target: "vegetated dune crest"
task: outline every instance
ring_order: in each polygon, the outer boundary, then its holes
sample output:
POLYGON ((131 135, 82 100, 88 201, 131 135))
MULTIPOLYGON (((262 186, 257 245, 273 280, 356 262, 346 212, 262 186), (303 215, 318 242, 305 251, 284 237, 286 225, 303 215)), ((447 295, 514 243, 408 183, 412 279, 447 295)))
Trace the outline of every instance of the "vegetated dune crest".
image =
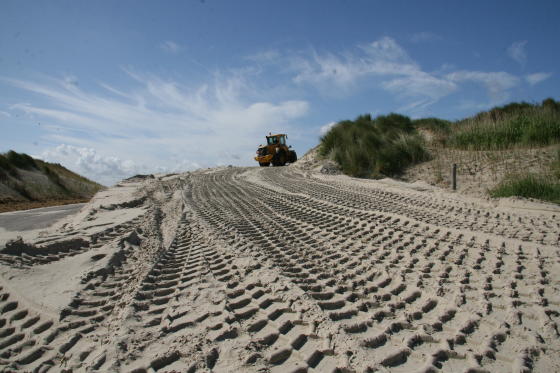
POLYGON ((313 171, 302 163, 280 168, 219 168, 163 177, 129 179, 99 194, 77 214, 60 221, 52 228, 6 245, 0 256, 1 287, 0 304, 0 366, 7 371, 58 371, 159 372, 184 371, 244 372, 417 371, 535 372, 560 370, 558 323, 560 319, 559 284, 560 209, 552 205, 527 205, 522 209, 449 193, 428 185, 356 179, 313 171))
POLYGON ((59 164, 47 162, 33 158, 26 154, 10 151, 0 155, 0 212, 23 210, 42 207, 86 202, 94 195, 105 187, 71 171, 59 164))

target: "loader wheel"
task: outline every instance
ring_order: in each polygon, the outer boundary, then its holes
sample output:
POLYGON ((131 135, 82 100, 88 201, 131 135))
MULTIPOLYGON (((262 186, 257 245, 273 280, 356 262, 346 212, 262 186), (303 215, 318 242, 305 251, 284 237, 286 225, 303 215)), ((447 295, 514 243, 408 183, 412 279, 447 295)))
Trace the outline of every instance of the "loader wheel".
POLYGON ((260 167, 268 167, 270 164, 270 162, 259 162, 260 167))
POLYGON ((289 163, 293 163, 297 161, 297 156, 296 152, 292 150, 291 152, 290 150, 289 159, 289 163))
POLYGON ((281 150, 279 152, 275 154, 272 162, 273 166, 284 166, 286 163, 287 158, 286 155, 285 151, 281 150))

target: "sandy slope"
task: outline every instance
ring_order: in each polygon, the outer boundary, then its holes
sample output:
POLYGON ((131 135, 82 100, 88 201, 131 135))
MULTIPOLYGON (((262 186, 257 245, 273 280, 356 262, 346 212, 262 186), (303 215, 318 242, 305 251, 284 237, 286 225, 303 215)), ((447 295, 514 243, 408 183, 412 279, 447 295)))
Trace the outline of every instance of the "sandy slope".
POLYGON ((433 158, 429 161, 417 164, 406 169, 401 177, 404 180, 411 182, 420 180, 436 186, 450 190, 452 183, 452 174, 453 164, 457 164, 457 193, 482 198, 489 198, 488 191, 493 189, 510 175, 528 172, 541 175, 550 175, 559 149, 559 145, 524 149, 520 148, 495 151, 472 151, 443 148, 431 145, 427 147, 433 158))
POLYGON ((519 204, 514 201, 498 204, 447 193, 427 185, 353 179, 290 166, 281 168, 229 168, 206 170, 164 178, 134 180, 103 192, 75 216, 68 218, 28 243, 10 244, 1 256, 0 335, 0 367, 7 371, 196 372, 334 372, 440 372, 535 372, 560 370, 559 295, 560 208, 549 205, 519 204))

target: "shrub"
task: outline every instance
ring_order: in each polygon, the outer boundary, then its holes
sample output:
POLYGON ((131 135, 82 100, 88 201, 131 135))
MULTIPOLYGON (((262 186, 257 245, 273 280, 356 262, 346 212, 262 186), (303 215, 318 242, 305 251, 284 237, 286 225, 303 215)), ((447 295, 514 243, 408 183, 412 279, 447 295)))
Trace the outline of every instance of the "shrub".
POLYGON ((511 175, 494 189, 489 193, 494 197, 505 197, 516 196, 539 199, 556 203, 560 203, 560 183, 542 175, 526 174, 520 175, 511 175))
POLYGON ((0 180, 7 180, 9 175, 10 176, 17 178, 18 176, 17 170, 8 159, 6 155, 7 154, 0 154, 0 180))
POLYGON ((429 130, 436 133, 440 133, 449 134, 451 131, 451 122, 449 121, 433 117, 423 118, 414 120, 413 123, 414 127, 416 128, 429 130))
POLYGON ((414 128, 413 124, 409 117, 398 114, 392 113, 386 116, 378 116, 375 120, 375 124, 383 133, 391 135, 398 135, 398 131, 402 131, 408 133, 413 132, 414 128))
POLYGON ((391 176, 401 173, 406 166, 429 159, 429 157, 421 137, 416 132, 413 124, 409 117, 396 114, 390 114, 372 119, 370 115, 363 115, 358 117, 353 121, 346 120, 338 123, 326 134, 321 139, 320 154, 331 158, 339 164, 344 173, 358 177, 370 177, 391 176))
POLYGON ((4 155, 10 165, 17 168, 29 170, 37 167, 33 158, 26 154, 22 153, 18 153, 14 151, 10 150, 9 152, 4 155))
POLYGON ((484 112, 478 114, 473 117, 455 123, 455 127, 448 139, 447 144, 456 148, 478 150, 494 150, 510 148, 517 145, 526 146, 543 146, 560 142, 560 104, 552 99, 546 99, 541 104, 513 103, 484 112))

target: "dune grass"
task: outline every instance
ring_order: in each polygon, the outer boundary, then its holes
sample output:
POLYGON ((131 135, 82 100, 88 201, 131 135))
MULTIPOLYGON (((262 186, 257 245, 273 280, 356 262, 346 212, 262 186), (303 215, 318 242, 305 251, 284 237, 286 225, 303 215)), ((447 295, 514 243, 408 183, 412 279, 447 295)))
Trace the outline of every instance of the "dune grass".
POLYGON ((517 174, 513 175, 510 175, 495 188, 489 192, 492 197, 508 197, 515 196, 538 199, 552 202, 560 204, 560 182, 543 175, 529 174, 517 174))
POLYGON ((23 169, 29 170, 30 169, 37 168, 37 166, 34 159, 28 155, 23 153, 18 153, 12 150, 11 150, 6 153, 0 155, 6 161, 2 164, 7 164, 13 167, 23 169))
MULTIPOLYGON (((476 158, 485 158, 487 153, 495 155, 498 159, 485 161, 482 163, 486 170, 504 179, 488 193, 494 197, 504 197, 515 196, 539 199, 553 202, 560 203, 560 148, 557 152, 556 161, 542 159, 544 163, 523 172, 527 166, 523 154, 527 155, 529 150, 560 144, 560 103, 549 97, 540 103, 512 103, 481 112, 471 117, 453 122, 444 121, 437 118, 427 118, 415 120, 414 125, 419 129, 426 130, 431 138, 430 151, 434 154, 447 153, 454 150, 469 151, 476 158)), ((457 162, 461 167, 461 159, 457 162)))
MULTIPOLYGON (((345 174, 358 177, 367 177, 398 176, 405 168, 420 162, 430 159, 430 153, 435 154, 445 153, 449 151, 470 151, 482 163, 477 167, 501 176, 508 175, 498 186, 489 192, 494 197, 518 196, 539 199, 560 203, 558 195, 560 186, 560 148, 556 160, 549 165, 550 159, 543 160, 543 166, 522 174, 516 173, 518 169, 525 167, 523 152, 560 143, 560 102, 550 98, 538 103, 512 103, 481 112, 468 118, 456 121, 449 121, 433 117, 412 120, 406 116, 394 114, 372 118, 368 115, 363 115, 353 120, 340 121, 326 134, 321 138, 319 154, 337 162, 345 174), (429 136, 429 145, 425 144, 420 132, 429 136), (490 155, 500 158, 493 161, 486 159, 490 155)), ((435 167, 434 172, 442 171, 435 167)))
POLYGON ((10 176, 17 179, 18 177, 17 169, 31 170, 32 169, 39 169, 33 158, 26 154, 22 153, 18 153, 11 150, 5 153, 0 154, 0 180, 5 180, 10 176))
POLYGON ((416 128, 420 128, 449 134, 451 130, 450 124, 453 122, 434 117, 429 117, 427 118, 423 118, 412 120, 413 124, 416 128))
MULTIPOLYGON (((77 174, 65 168, 59 164, 46 162, 38 159, 35 159, 26 154, 16 152, 11 150, 0 155, 0 182, 17 193, 25 199, 29 201, 42 201, 48 199, 80 199, 87 195, 91 195, 105 187, 77 174), (29 174, 25 175, 28 171, 44 175, 49 179, 49 183, 39 182, 30 182, 29 174)), ((0 201, 3 201, 2 196, 0 196, 0 201)))
POLYGON ((496 107, 488 111, 480 113, 472 117, 451 124, 452 129, 446 141, 446 146, 466 150, 495 150, 506 149, 518 146, 530 147, 535 146, 545 146, 560 142, 560 103, 548 98, 540 104, 518 103, 513 103, 500 107, 496 107))
POLYGON ((418 135, 410 118, 396 114, 390 114, 372 119, 370 115, 361 115, 353 121, 347 120, 339 122, 326 134, 322 137, 319 152, 322 156, 329 157, 339 164, 343 172, 349 175, 359 177, 374 177, 393 176, 399 174, 407 166, 428 159, 429 155, 425 148, 422 137, 418 135))

